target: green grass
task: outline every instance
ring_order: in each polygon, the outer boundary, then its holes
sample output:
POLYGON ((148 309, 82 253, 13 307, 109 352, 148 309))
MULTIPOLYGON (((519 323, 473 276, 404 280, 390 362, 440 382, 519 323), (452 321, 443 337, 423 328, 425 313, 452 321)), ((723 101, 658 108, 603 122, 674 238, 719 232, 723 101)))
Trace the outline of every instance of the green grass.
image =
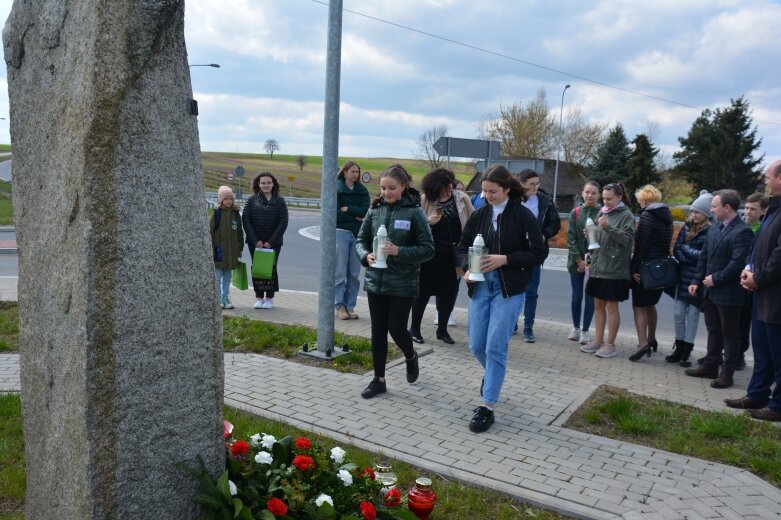
POLYGON ((18 352, 18 307, 16 302, 0 302, 0 352, 18 352))
POLYGON ((22 509, 26 490, 26 480, 24 464, 24 450, 21 415, 21 402, 18 394, 0 394, 0 519, 23 519, 22 509))
POLYGON ((0 180, 0 225, 14 225, 13 218, 12 191, 11 184, 4 181, 0 180))
MULTIPOLYGON (((247 439, 253 433, 265 432, 281 438, 287 435, 304 435, 314 442, 328 449, 338 445, 346 449, 351 460, 360 466, 372 466, 381 460, 389 461, 397 475, 399 488, 404 494, 411 487, 418 476, 426 476, 432 479, 438 498, 433 517, 441 519, 458 520, 488 519, 497 520, 530 519, 551 520, 565 518, 557 514, 530 507, 508 496, 493 491, 466 485, 438 475, 421 471, 408 464, 389 459, 380 454, 373 453, 342 444, 328 438, 312 434, 279 422, 264 419, 225 407, 225 418, 234 424, 234 437, 247 439)), ((23 520, 22 510, 26 489, 20 398, 18 394, 0 394, 0 520, 23 520)))
MULTIPOLYGON (((316 349, 317 330, 303 326, 279 324, 256 320, 252 320, 245 316, 238 317, 225 317, 223 323, 224 336, 223 343, 226 351, 237 352, 253 352, 288 359, 295 356, 305 342, 316 349)), ((348 345, 351 352, 335 358, 330 362, 311 361, 316 364, 327 366, 343 372, 364 373, 372 369, 371 343, 369 339, 346 335, 335 331, 334 341, 337 346, 348 345)), ((388 360, 395 359, 402 355, 397 349, 389 349, 388 360)))
POLYGON ((737 415, 727 412, 701 410, 693 407, 633 394, 618 388, 602 386, 591 397, 568 421, 564 426, 593 434, 626 441, 672 452, 747 469, 776 486, 781 488, 781 429, 767 423, 751 419, 745 414, 737 415))

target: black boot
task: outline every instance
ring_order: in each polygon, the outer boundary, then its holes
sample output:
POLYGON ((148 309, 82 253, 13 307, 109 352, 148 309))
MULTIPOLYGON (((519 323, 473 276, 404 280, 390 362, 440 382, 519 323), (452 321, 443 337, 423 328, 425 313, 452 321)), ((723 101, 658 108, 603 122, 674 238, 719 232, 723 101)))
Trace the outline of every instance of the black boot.
POLYGON ((414 383, 418 379, 419 373, 418 355, 416 351, 414 358, 410 359, 405 359, 406 365, 406 375, 408 383, 414 383))
POLYGON ((679 353, 680 357, 679 365, 682 367, 690 367, 692 363, 688 360, 693 350, 694 344, 690 342, 680 341, 679 353))
POLYGON ((669 363, 676 363, 681 361, 682 355, 681 356, 682 350, 682 346, 684 342, 676 339, 673 348, 673 352, 669 355, 664 358, 669 363))

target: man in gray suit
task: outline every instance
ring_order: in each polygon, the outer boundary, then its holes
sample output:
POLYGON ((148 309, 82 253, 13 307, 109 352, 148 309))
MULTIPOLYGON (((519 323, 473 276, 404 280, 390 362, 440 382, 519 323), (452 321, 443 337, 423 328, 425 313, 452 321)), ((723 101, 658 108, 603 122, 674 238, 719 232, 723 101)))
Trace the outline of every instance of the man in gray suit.
POLYGON ((710 227, 705 243, 700 255, 695 276, 688 288, 690 294, 695 295, 703 288, 704 292, 703 307, 705 323, 708 333, 707 354, 702 365, 695 369, 688 369, 684 372, 689 376, 713 379, 711 386, 715 388, 727 388, 733 385, 733 374, 739 363, 741 351, 740 338, 740 308, 745 302, 745 293, 740 284, 740 276, 753 242, 753 232, 738 216, 737 211, 740 204, 740 197, 735 190, 719 190, 712 195, 711 210, 716 223, 710 227), (724 363, 720 374, 718 369, 723 351, 724 363))

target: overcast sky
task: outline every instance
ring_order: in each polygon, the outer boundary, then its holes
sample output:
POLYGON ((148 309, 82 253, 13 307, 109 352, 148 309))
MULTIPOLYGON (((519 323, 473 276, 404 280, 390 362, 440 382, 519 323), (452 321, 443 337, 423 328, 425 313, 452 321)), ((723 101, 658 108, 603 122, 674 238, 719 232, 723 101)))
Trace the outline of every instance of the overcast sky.
MULTIPOLYGON (((744 95, 751 105, 768 163, 781 157, 781 3, 766 0, 546 1, 498 0, 344 0, 344 12, 341 83, 340 155, 375 157, 411 157, 419 134, 435 125, 446 124, 455 137, 476 138, 478 123, 508 103, 529 101, 541 87, 546 90, 550 106, 558 113, 564 84, 571 85, 564 98, 564 113, 576 104, 588 120, 623 124, 630 141, 635 134, 653 129, 655 143, 670 154, 703 108, 727 107, 731 99, 744 95), (458 42, 454 43, 400 27, 401 25, 458 42), (666 102, 626 91, 630 90, 671 101, 666 102)), ((325 0, 186 0, 186 37, 190 64, 219 63, 221 68, 191 67, 192 86, 200 107, 199 126, 203 151, 262 152, 265 139, 276 138, 285 154, 321 154, 328 8, 325 0)), ((6 71, 4 63, 0 80, 0 118, 8 115, 6 71)), ((0 120, 0 142, 9 143, 8 120, 0 120)), ((7 17, 12 1, 0 0, 0 16, 7 17)))

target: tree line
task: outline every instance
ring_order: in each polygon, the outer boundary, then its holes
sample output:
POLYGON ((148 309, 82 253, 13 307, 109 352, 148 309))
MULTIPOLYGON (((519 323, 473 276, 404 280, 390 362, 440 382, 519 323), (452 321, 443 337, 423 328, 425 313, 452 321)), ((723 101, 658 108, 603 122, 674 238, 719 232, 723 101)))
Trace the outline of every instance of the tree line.
MULTIPOLYGON (((693 197, 703 188, 710 191, 726 188, 736 189, 743 197, 761 189, 763 156, 755 156, 763 141, 757 134, 748 100, 743 97, 733 99, 727 107, 703 110, 686 135, 678 138, 681 148, 672 155, 672 164, 661 156, 653 141, 653 128, 647 132, 637 134, 630 142, 620 122, 610 128, 605 124, 588 122, 584 117, 579 104, 569 107, 564 117, 559 135, 558 111, 548 106, 545 90, 541 89, 533 99, 499 107, 499 113, 489 115, 478 127, 478 138, 500 141, 503 156, 543 159, 555 159, 561 138, 561 158, 572 165, 577 172, 604 185, 611 182, 623 182, 631 192, 645 184, 660 184, 664 171, 690 182, 693 197)), ((446 125, 438 125, 424 132, 417 141, 416 157, 434 167, 440 167, 444 159, 432 148, 437 139, 449 135, 446 125)))

